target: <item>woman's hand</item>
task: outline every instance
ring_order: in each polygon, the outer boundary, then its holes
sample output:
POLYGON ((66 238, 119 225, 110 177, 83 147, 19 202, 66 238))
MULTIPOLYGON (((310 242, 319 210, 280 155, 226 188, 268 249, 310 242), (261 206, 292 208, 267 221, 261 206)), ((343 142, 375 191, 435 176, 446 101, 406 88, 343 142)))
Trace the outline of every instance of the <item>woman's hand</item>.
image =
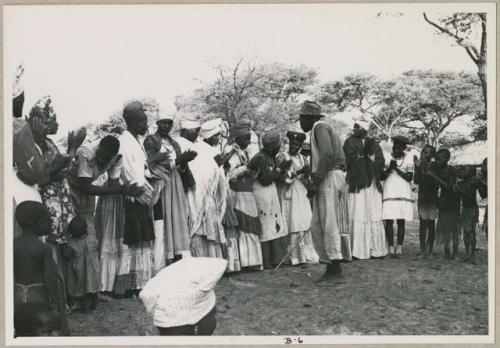
POLYGON ((178 165, 182 165, 187 163, 191 161, 196 158, 197 154, 197 152, 192 150, 188 150, 182 153, 181 154, 181 155, 176 158, 176 164, 178 165))
POLYGON ((82 145, 86 137, 87 133, 87 132, 86 128, 82 127, 76 131, 70 131, 68 134, 67 143, 68 141, 68 149, 67 153, 73 158, 76 154, 77 149, 82 145))
POLYGON ((152 164, 160 163, 165 161, 169 161, 170 160, 170 156, 169 153, 165 152, 159 152, 152 156, 149 162, 152 164))

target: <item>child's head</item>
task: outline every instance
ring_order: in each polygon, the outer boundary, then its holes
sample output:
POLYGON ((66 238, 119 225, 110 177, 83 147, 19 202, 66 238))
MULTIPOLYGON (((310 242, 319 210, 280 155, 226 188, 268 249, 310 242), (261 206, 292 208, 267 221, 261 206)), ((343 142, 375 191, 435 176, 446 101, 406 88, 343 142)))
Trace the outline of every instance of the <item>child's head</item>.
POLYGON ((41 236, 49 234, 51 229, 51 221, 49 212, 47 208, 42 204, 38 202, 34 201, 24 201, 19 204, 16 209, 15 213, 15 217, 17 222, 25 233, 27 230, 35 231, 41 236))
POLYGON ((462 166, 461 175, 462 179, 466 179, 465 180, 473 178, 476 174, 476 170, 475 166, 471 165, 464 165, 466 166, 462 166))
POLYGON ((50 336, 57 333, 62 330, 62 315, 56 311, 47 303, 23 303, 16 306, 14 312, 14 326, 17 336, 50 336))
POLYGON ((68 226, 68 231, 73 238, 80 238, 87 234, 87 223, 85 219, 79 215, 78 215, 72 219, 68 226))
POLYGON ((422 159, 429 161, 436 156, 436 148, 433 146, 428 144, 423 147, 421 154, 422 159))
POLYGON ((298 153, 302 146, 306 138, 305 134, 296 132, 288 131, 287 136, 289 140, 289 152, 291 155, 295 155, 298 153))
POLYGON ((450 159, 451 155, 449 150, 445 148, 443 148, 438 151, 437 152, 436 157, 436 161, 439 165, 441 167, 445 167, 450 159))
POLYGON ((393 150, 393 155, 398 158, 404 156, 404 154, 408 144, 410 143, 409 139, 404 136, 397 135, 392 137, 393 145, 392 152, 393 150))

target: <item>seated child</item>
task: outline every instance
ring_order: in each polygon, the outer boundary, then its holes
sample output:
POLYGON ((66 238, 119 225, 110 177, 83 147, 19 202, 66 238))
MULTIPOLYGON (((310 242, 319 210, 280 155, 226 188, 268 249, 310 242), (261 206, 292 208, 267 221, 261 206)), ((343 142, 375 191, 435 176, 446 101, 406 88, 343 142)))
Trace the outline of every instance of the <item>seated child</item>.
POLYGON ((63 317, 63 332, 68 335, 67 325, 65 319, 66 301, 63 283, 52 255, 52 249, 38 238, 50 233, 51 221, 47 208, 39 202, 31 201, 23 201, 16 208, 15 217, 22 230, 22 235, 14 239, 14 312, 21 305, 27 303, 41 303, 53 306, 63 317))
POLYGON ((48 303, 36 302, 20 303, 15 309, 14 319, 15 337, 52 336, 59 336, 63 326, 63 316, 52 308, 48 303))
POLYGON ((88 243, 86 239, 87 235, 87 223, 85 219, 78 215, 72 220, 68 226, 68 231, 71 236, 64 247, 63 254, 68 260, 67 275, 66 274, 67 284, 67 291, 71 305, 75 308, 81 308, 84 313, 88 312, 95 309, 97 305, 97 293, 99 289, 100 280, 99 275, 99 268, 94 259, 91 255, 96 254, 98 250, 90 250, 97 247, 94 244, 88 243))
POLYGON ((463 236, 465 248, 465 255, 464 262, 468 262, 475 263, 474 255, 476 244, 476 239, 475 232, 478 221, 479 210, 476 197, 478 191, 483 196, 483 192, 480 187, 480 183, 475 176, 476 172, 474 166, 465 166, 459 173, 461 181, 457 183, 456 189, 460 197, 461 203, 460 224, 460 228, 463 232, 463 236))

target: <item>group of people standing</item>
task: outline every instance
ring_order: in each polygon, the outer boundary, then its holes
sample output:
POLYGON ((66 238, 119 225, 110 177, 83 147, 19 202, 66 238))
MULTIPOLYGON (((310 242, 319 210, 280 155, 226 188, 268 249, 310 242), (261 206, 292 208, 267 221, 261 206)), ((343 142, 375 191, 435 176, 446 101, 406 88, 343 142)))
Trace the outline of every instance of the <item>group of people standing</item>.
MULTIPOLYGON (((95 309, 98 292, 117 297, 137 296, 151 278, 167 265, 189 256, 224 258, 228 260, 227 272, 269 269, 283 264, 324 263, 327 269, 318 281, 329 281, 342 275, 341 263, 352 258, 363 259, 401 255, 405 231, 405 220, 413 220, 414 202, 410 182, 419 184, 419 209, 422 253, 433 250, 436 217, 438 237, 442 236, 447 257, 456 255, 459 215, 462 226, 469 226, 466 248, 472 255, 475 246, 470 228, 477 221, 475 189, 485 195, 485 182, 474 180, 468 170, 457 185, 455 172, 448 164, 449 150, 425 147, 421 159, 412 158, 405 150, 409 140, 401 135, 393 137, 393 151, 387 164, 379 144, 368 135, 370 120, 360 119, 354 123, 354 134, 343 143, 337 131, 324 119, 319 104, 311 101, 303 102, 300 113, 300 127, 292 124, 286 135, 289 149, 282 151, 283 138, 279 130, 272 130, 261 136, 262 147, 252 142, 251 121, 239 118, 231 127, 229 141, 223 140, 223 123, 221 118, 203 122, 185 119, 180 121, 180 137, 171 136, 174 120, 171 116, 158 118, 156 133, 147 135, 150 125, 142 102, 131 102, 122 110, 126 128, 119 136, 109 135, 84 145, 85 131, 69 134, 67 153, 63 155, 49 136, 58 133, 57 117, 48 98, 31 109, 26 121, 17 117, 15 131, 29 136, 14 141, 16 185, 14 200, 16 218, 14 252, 15 303, 21 305, 42 299, 57 304, 56 312, 66 313, 68 308, 95 309), (394 249, 394 219, 397 224, 397 243, 394 249), (454 244, 450 255, 449 244, 452 239, 454 244), (310 142, 306 143, 306 133, 310 133, 310 142)), ((22 93, 14 98, 14 116, 23 116, 17 110, 22 93)))

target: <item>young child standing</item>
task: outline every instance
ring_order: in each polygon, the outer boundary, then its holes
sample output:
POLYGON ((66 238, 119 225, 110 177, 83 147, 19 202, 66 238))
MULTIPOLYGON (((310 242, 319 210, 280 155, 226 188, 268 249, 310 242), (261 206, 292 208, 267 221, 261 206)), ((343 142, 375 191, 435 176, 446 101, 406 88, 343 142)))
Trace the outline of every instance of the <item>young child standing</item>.
POLYGON ((293 161, 290 168, 287 172, 283 184, 279 185, 280 200, 282 205, 283 215, 284 219, 288 225, 289 237, 289 245, 290 261, 292 265, 299 265, 307 262, 312 263, 318 263, 318 257, 314 249, 312 238, 310 232, 312 213, 311 206, 307 194, 307 189, 304 183, 307 178, 309 167, 306 157, 299 152, 306 137, 304 133, 293 127, 286 133, 289 140, 288 152, 282 153, 279 157, 279 162, 293 161))
POLYGON ((460 198, 461 204, 461 211, 459 220, 460 224, 460 228, 463 232, 463 236, 465 249, 465 255, 464 262, 468 262, 475 263, 475 257, 476 239, 475 232, 478 222, 479 210, 476 198, 478 191, 482 198, 486 195, 481 184, 475 176, 476 172, 474 166, 465 166, 465 168, 461 171, 460 176, 461 181, 457 183, 456 188, 460 198))
POLYGON ((450 157, 450 151, 444 148, 437 151, 436 162, 436 167, 427 172, 439 183, 440 189, 440 193, 438 201, 438 218, 436 230, 437 239, 438 243, 442 243, 444 246, 445 259, 450 259, 454 258, 458 250, 459 235, 458 222, 460 211, 460 198, 457 194, 454 189, 456 183, 457 175, 456 170, 448 164, 450 157), (450 242, 453 241, 453 253, 450 252, 450 242))
POLYGON ((50 305, 62 316, 62 334, 69 334, 66 318, 66 300, 63 282, 52 254, 52 248, 40 241, 39 237, 50 234, 51 222, 51 217, 46 207, 39 202, 31 201, 23 201, 16 208, 15 217, 22 230, 22 235, 14 239, 14 312, 19 316, 23 317, 21 309, 24 303, 38 303, 50 305))
POLYGON ((421 255, 425 257, 432 255, 435 236, 435 223, 438 213, 438 197, 439 185, 437 181, 427 174, 428 169, 433 170, 435 163, 433 160, 436 154, 436 148, 431 145, 425 145, 422 151, 420 161, 415 155, 414 160, 415 170, 414 183, 418 185, 418 206, 420 247, 421 255))
POLYGON ((84 313, 88 312, 95 309, 97 305, 97 294, 100 282, 99 275, 99 267, 95 260, 94 255, 98 252, 94 244, 87 241, 87 223, 85 219, 78 215, 69 223, 68 230, 71 236, 63 250, 64 257, 68 258, 67 281, 67 290, 70 301, 74 308, 80 307, 84 313))
POLYGON ((393 136, 393 149, 389 166, 384 173, 386 177, 383 188, 383 194, 382 217, 384 221, 386 235, 389 245, 389 251, 392 257, 399 257, 402 253, 402 249, 405 233, 405 220, 413 220, 414 216, 414 200, 412 194, 410 183, 413 177, 413 164, 412 159, 405 151, 407 145, 410 141, 404 136, 393 136), (395 219, 397 222, 397 246, 395 254, 394 252, 394 236, 393 223, 395 219))

